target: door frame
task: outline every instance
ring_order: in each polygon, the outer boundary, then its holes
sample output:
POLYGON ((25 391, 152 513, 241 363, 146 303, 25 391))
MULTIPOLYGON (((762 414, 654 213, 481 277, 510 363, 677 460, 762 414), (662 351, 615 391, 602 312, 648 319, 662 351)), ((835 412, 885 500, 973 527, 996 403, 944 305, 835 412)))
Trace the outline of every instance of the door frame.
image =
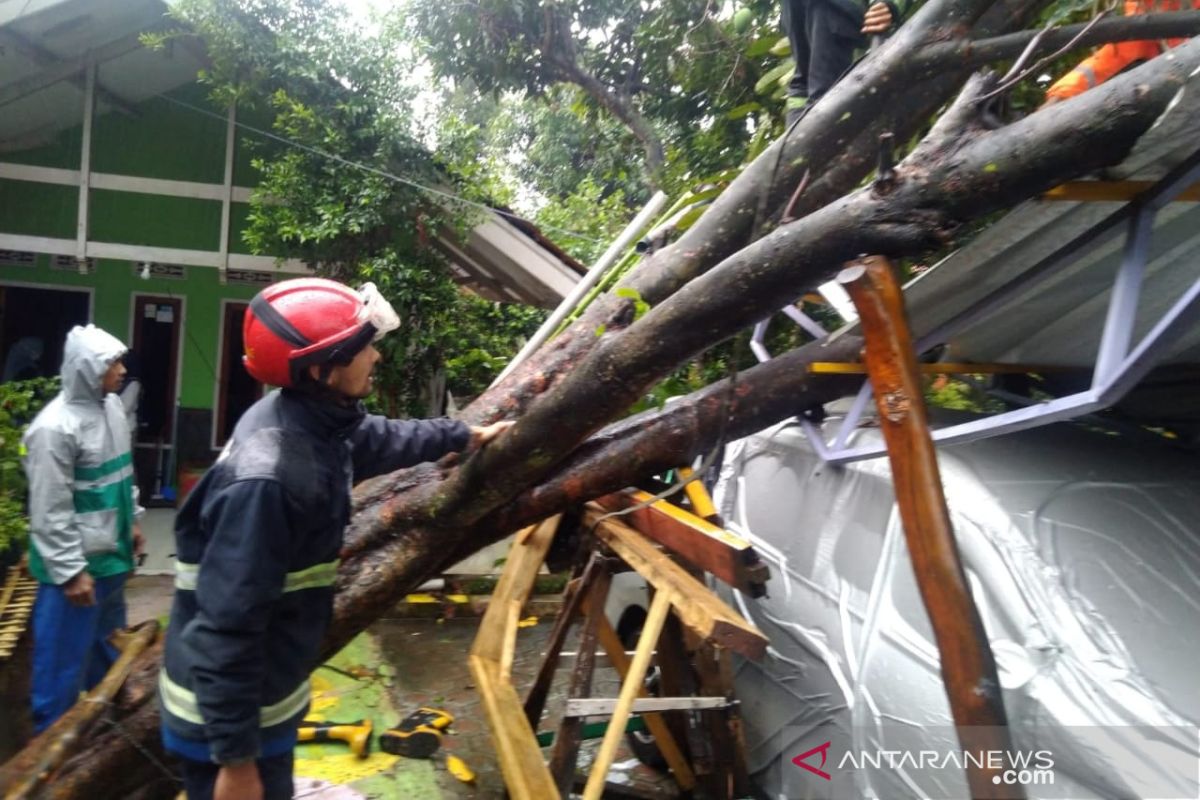
POLYGON ((27 281, 9 278, 10 279, 0 279, 0 287, 9 288, 23 288, 84 293, 88 296, 87 319, 85 324, 94 324, 95 316, 95 287, 69 284, 62 284, 27 281))
MULTIPOLYGON (((221 450, 224 445, 218 443, 218 434, 222 427, 226 410, 226 394, 222 390, 228 380, 229 370, 233 367, 225 361, 225 342, 226 316, 230 310, 239 307, 247 310, 251 301, 232 298, 221 298, 219 308, 217 341, 218 379, 214 385, 213 421, 210 432, 210 446, 212 450, 221 450)), ((259 398, 265 394, 265 386, 259 381, 259 398)))
MULTIPOLYGON (((128 347, 132 352, 140 340, 138 336, 137 313, 139 299, 150 300, 174 305, 178 310, 174 339, 175 374, 168 411, 172 426, 170 438, 164 442, 163 447, 173 451, 178 437, 175 409, 179 402, 182 386, 184 327, 186 323, 186 296, 170 294, 159 294, 134 290, 130 296, 128 347)), ((137 442, 136 432, 133 438, 135 448, 156 448, 158 444, 137 442)))

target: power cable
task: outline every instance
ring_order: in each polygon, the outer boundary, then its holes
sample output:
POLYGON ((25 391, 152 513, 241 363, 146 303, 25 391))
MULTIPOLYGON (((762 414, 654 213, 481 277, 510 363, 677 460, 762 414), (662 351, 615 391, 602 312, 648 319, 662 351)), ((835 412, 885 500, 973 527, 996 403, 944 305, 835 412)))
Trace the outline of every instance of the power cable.
MULTIPOLYGON (((483 203, 466 199, 445 191, 428 186, 415 181, 360 162, 355 161, 234 119, 234 126, 280 143, 389 180, 406 185, 435 196, 470 207, 497 214, 516 222, 529 224, 528 220, 514 213, 496 208, 483 203)), ((179 106, 227 123, 227 117, 215 112, 160 93, 158 97, 179 106)), ((566 235, 596 244, 606 243, 604 241, 579 232, 547 224, 538 224, 537 228, 566 235)))

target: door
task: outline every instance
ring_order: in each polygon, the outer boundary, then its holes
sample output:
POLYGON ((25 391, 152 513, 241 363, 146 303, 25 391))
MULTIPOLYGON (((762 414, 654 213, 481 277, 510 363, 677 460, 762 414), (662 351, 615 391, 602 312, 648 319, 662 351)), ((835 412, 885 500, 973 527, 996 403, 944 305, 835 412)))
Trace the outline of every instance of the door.
POLYGON ((3 370, 0 380, 5 381, 56 376, 60 370, 66 334, 73 326, 88 324, 90 312, 89 294, 85 291, 9 285, 0 287, 0 366, 3 370))
POLYGON ((220 359, 220 377, 217 402, 217 418, 214 427, 214 446, 221 447, 228 439, 241 416, 263 394, 263 385, 249 375, 243 365, 242 358, 244 351, 242 331, 245 313, 248 307, 247 303, 227 303, 223 308, 222 333, 220 359))
POLYGON ((126 362, 131 378, 140 381, 141 391, 137 409, 137 432, 134 442, 143 447, 171 448, 173 444, 180 330, 182 326, 182 303, 181 299, 139 295, 134 297, 133 338, 131 355, 126 362))

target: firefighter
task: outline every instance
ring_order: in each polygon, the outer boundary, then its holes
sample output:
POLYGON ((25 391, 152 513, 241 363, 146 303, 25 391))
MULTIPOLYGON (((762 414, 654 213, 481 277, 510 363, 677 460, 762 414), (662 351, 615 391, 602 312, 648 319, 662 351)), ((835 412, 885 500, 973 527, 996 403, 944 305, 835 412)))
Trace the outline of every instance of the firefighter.
POLYGON ((251 302, 244 321, 244 366, 255 379, 278 388, 246 411, 218 459, 189 496, 176 521, 176 587, 159 686, 165 748, 182 758, 184 787, 190 800, 251 800, 292 798, 292 751, 309 702, 309 678, 332 615, 333 588, 344 529, 350 518, 351 485, 364 479, 488 442, 512 423, 473 428, 450 419, 394 420, 365 413, 361 402, 370 392, 379 355, 372 342, 400 325, 395 312, 370 283, 357 292, 330 280, 302 277, 265 288, 251 302))
MULTIPOLYGON (((1054 104, 1075 96, 1107 80, 1126 69, 1153 58, 1169 49, 1187 41, 1186 37, 1164 40, 1147 40, 1110 43, 1103 46, 1052 85, 1047 92, 1044 105, 1054 104)), ((1123 11, 1126 16, 1162 11, 1178 11, 1181 7, 1181 0, 1126 0, 1123 11)), ((1190 7, 1200 11, 1200 0, 1192 0, 1190 7)))
POLYGON ((868 37, 886 34, 900 22, 907 0, 876 0, 865 7, 857 0, 783 0, 781 7, 781 22, 790 44, 795 69, 787 90, 787 125, 791 125, 806 106, 815 103, 852 66, 855 50, 867 47, 868 37))

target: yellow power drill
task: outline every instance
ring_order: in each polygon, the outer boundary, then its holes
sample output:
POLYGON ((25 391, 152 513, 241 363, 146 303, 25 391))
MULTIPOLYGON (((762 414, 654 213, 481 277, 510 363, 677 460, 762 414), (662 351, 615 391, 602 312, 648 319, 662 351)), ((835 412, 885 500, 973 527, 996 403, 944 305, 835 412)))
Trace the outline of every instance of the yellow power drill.
POLYGON ((387 753, 413 758, 428 759, 440 746, 443 732, 453 723, 453 717, 444 710, 426 707, 420 707, 394 727, 382 733, 379 738, 380 749, 387 753))
POLYGON ((372 721, 368 719, 347 723, 332 722, 306 719, 302 721, 298 729, 298 741, 303 742, 321 742, 342 741, 347 743, 352 753, 361 758, 366 758, 369 754, 372 729, 372 721))

